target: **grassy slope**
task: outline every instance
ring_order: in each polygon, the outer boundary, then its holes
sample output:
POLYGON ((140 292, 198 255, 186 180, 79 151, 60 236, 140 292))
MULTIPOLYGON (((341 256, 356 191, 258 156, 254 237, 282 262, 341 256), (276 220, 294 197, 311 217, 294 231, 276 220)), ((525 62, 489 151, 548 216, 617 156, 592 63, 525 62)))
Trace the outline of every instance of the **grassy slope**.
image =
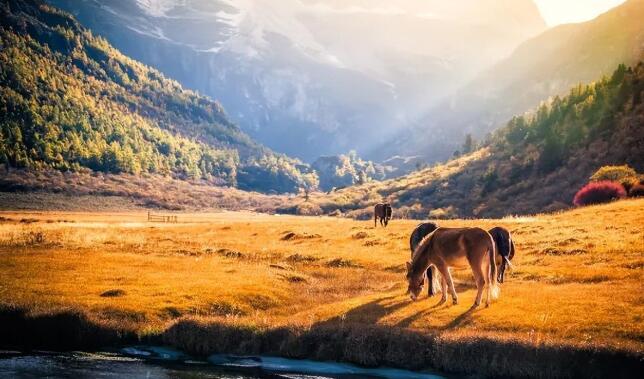
POLYGON ((319 194, 312 199, 327 212, 339 209, 354 217, 370 217, 372 204, 382 201, 392 202, 398 217, 426 218, 431 210, 443 209, 443 217, 500 217, 510 214, 525 214, 564 209, 569 206, 576 191, 587 182, 590 176, 603 165, 628 164, 640 172, 644 171, 644 105, 642 101, 644 90, 644 64, 640 63, 631 70, 618 70, 611 79, 604 78, 591 85, 574 87, 563 99, 556 98, 549 106, 542 105, 535 115, 516 118, 505 127, 498 130, 485 148, 463 157, 395 179, 352 187, 328 194, 319 194))
MULTIPOLYGON (((500 299, 489 308, 467 313, 475 294, 468 271, 456 271, 459 306, 436 306, 437 298, 412 303, 404 293, 404 261, 408 259, 408 235, 416 222, 395 220, 388 229, 374 229, 370 222, 325 218, 303 218, 236 213, 179 215, 181 223, 174 225, 144 223, 144 213, 98 214, 45 212, 41 213, 4 213, 0 229, 0 303, 28 310, 32 314, 52 314, 65 310, 80 311, 101 326, 145 334, 156 334, 165 330, 165 341, 201 353, 225 350, 240 352, 268 351, 272 353, 354 361, 358 363, 422 367, 431 364, 451 371, 460 367, 445 360, 457 345, 483 339, 513 347, 567 349, 571 346, 626 351, 641 357, 644 337, 642 282, 643 278, 644 200, 630 200, 549 215, 495 220, 455 220, 442 222, 443 226, 478 225, 487 228, 500 224, 512 230, 517 246, 516 268, 503 285, 500 299), (386 340, 399 333, 410 339, 431 337, 432 350, 391 352, 397 341, 380 351, 371 351, 375 330, 386 340), (349 339, 336 352, 332 346, 339 333, 349 339), (121 297, 101 297, 108 289, 125 291, 121 297), (279 332, 281 326, 295 332, 279 332)), ((490 366, 517 375, 519 369, 498 361, 490 366)))
POLYGON ((291 197, 286 195, 269 195, 232 188, 215 186, 204 180, 180 180, 158 175, 146 174, 140 175, 122 174, 86 173, 63 172, 52 170, 36 171, 8 169, 0 168, 0 210, 69 210, 76 211, 99 210, 86 204, 93 202, 103 210, 122 210, 126 207, 174 210, 247 210, 263 212, 272 212, 291 203, 291 197))
POLYGON ((480 136, 501 126, 514 116, 528 111, 541 101, 555 95, 564 95, 569 88, 579 83, 588 83, 604 75, 609 75, 620 64, 635 65, 642 58, 644 35, 641 19, 644 15, 644 0, 630 0, 587 22, 562 25, 552 28, 520 45, 510 56, 498 63, 443 103, 436 107, 416 129, 384 147, 386 152, 402 151, 408 154, 420 154, 425 156, 446 158, 456 149, 464 134, 468 131, 480 136), (433 135, 423 134, 421 129, 426 128, 427 124, 435 126, 439 131, 444 124, 449 128, 433 135), (443 133, 448 135, 442 140, 435 137, 443 133))

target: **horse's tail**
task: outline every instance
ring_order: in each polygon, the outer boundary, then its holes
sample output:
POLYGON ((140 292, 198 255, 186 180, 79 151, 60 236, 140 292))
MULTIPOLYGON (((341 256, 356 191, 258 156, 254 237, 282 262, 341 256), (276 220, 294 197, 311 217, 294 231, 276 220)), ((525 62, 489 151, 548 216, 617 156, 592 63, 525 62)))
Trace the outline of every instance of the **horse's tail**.
POLYGON ((488 233, 489 240, 488 245, 488 250, 490 263, 489 276, 489 294, 491 299, 496 299, 499 297, 500 289, 497 278, 497 270, 495 258, 496 256, 496 245, 494 240, 492 236, 488 233))
POLYGON ((509 259, 513 259, 513 258, 515 254, 515 246, 512 238, 510 236, 510 250, 509 259))

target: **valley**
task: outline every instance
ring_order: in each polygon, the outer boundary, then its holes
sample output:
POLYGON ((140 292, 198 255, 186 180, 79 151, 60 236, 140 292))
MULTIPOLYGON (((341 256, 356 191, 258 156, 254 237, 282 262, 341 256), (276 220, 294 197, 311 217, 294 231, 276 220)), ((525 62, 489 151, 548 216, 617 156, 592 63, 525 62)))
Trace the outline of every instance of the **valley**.
POLYGON ((474 349, 485 349, 482 360, 501 354, 499 348, 522 355, 520 366, 509 360, 498 360, 486 368, 496 374, 534 376, 527 370, 547 368, 558 376, 587 374, 586 359, 596 359, 593 374, 617 367, 627 372, 637 366, 642 347, 642 301, 639 289, 642 279, 642 231, 644 200, 630 200, 554 214, 501 219, 438 221, 442 226, 504 226, 511 230, 517 247, 514 270, 507 275, 499 299, 488 308, 468 311, 475 292, 469 271, 455 271, 460 305, 437 305, 438 297, 411 302, 405 293, 404 262, 409 259, 408 237, 416 222, 394 220, 386 230, 369 222, 313 217, 274 216, 243 213, 178 213, 178 224, 149 223, 144 212, 2 212, 0 226, 0 275, 5 279, 0 288, 0 334, 3 340, 40 348, 87 348, 97 343, 158 339, 193 353, 275 354, 316 359, 346 361, 368 366, 384 365, 416 369, 429 366, 450 372, 471 372, 476 362, 451 360, 474 349), (53 332, 43 328, 57 319, 66 320, 68 327, 58 327, 65 339, 46 339, 53 332), (416 353, 404 344, 427 344, 416 353), (19 328, 30 324, 41 336, 19 328), (548 362, 531 360, 530 356, 547 358, 548 362), (86 327, 74 329, 79 321, 86 327))
POLYGON ((541 0, 282 0, 273 2, 250 0, 0 0, 0 376, 32 378, 73 370, 116 377, 118 369, 151 377, 209 375, 220 377, 225 371, 198 368, 208 362, 245 362, 244 377, 291 377, 261 371, 258 364, 331 367, 356 376, 371 374, 394 378, 425 377, 432 373, 458 377, 633 377, 643 371, 644 173, 644 0, 550 4, 549 10, 579 23, 548 25, 540 13, 547 5, 541 0), (492 259, 514 243, 516 250, 499 297, 488 307, 470 308, 477 289, 472 274, 494 277, 492 259), (453 271, 459 302, 439 302, 439 296, 415 298, 427 262, 453 271), (442 227, 479 228, 436 232, 421 243, 410 265, 409 236, 421 220, 432 220, 442 227), (185 368, 166 360, 147 372, 147 364, 167 356, 184 356, 185 368), (506 227, 505 242, 484 232, 495 226, 506 227), (572 8, 594 10, 594 18, 579 18, 572 8), (387 227, 374 226, 374 211, 389 222, 387 227))

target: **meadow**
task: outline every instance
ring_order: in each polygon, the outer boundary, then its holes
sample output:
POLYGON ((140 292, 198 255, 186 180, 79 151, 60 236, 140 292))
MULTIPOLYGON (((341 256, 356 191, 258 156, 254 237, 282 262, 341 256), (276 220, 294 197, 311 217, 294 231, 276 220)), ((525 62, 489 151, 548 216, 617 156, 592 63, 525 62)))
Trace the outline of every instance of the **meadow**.
MULTIPOLYGON (((504 226, 512 232, 517 248, 513 271, 508 272, 499 297, 490 307, 469 311, 476 291, 469 270, 454 271, 460 303, 438 305, 439 296, 412 302, 406 294, 404 266, 410 255, 407 238, 418 221, 394 219, 387 228, 374 228, 373 222, 329 217, 282 216, 240 212, 198 213, 176 213, 180 222, 173 224, 146 222, 146 212, 0 212, 0 308, 5 321, 16 310, 27 320, 66 314, 81 315, 86 324, 117 332, 117 336, 159 340, 202 355, 219 351, 243 353, 265 352, 289 356, 345 360, 366 365, 391 365, 414 368, 433 367, 448 371, 473 372, 484 358, 499 374, 537 376, 580 374, 582 367, 588 357, 615 363, 624 357, 632 364, 624 369, 641 368, 644 343, 644 300, 642 284, 644 277, 644 200, 640 199, 532 216, 497 219, 440 220, 440 226, 504 226), (490 354, 455 363, 451 359, 483 349, 490 354), (526 363, 515 367, 509 356, 521 356, 526 363), (534 372, 537 364, 552 365, 549 371, 534 372), (554 360, 545 364, 539 351, 554 360)), ((8 331, 12 326, 4 322, 2 333, 29 333, 29 329, 8 331)))

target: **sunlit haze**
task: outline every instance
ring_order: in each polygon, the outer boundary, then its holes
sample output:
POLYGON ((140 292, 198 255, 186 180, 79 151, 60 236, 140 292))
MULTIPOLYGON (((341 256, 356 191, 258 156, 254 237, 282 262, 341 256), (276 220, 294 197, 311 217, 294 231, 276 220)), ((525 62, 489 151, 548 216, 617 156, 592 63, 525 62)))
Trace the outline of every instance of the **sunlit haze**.
POLYGON ((553 26, 565 23, 573 23, 586 21, 594 18, 600 14, 620 4, 624 3, 625 0, 567 0, 563 1, 559 0, 535 0, 544 19, 549 26, 553 26))
POLYGON ((122 377, 251 379, 271 377, 442 379, 454 376, 641 378, 644 343, 644 248, 644 0, 0 0, 0 378, 122 377))

